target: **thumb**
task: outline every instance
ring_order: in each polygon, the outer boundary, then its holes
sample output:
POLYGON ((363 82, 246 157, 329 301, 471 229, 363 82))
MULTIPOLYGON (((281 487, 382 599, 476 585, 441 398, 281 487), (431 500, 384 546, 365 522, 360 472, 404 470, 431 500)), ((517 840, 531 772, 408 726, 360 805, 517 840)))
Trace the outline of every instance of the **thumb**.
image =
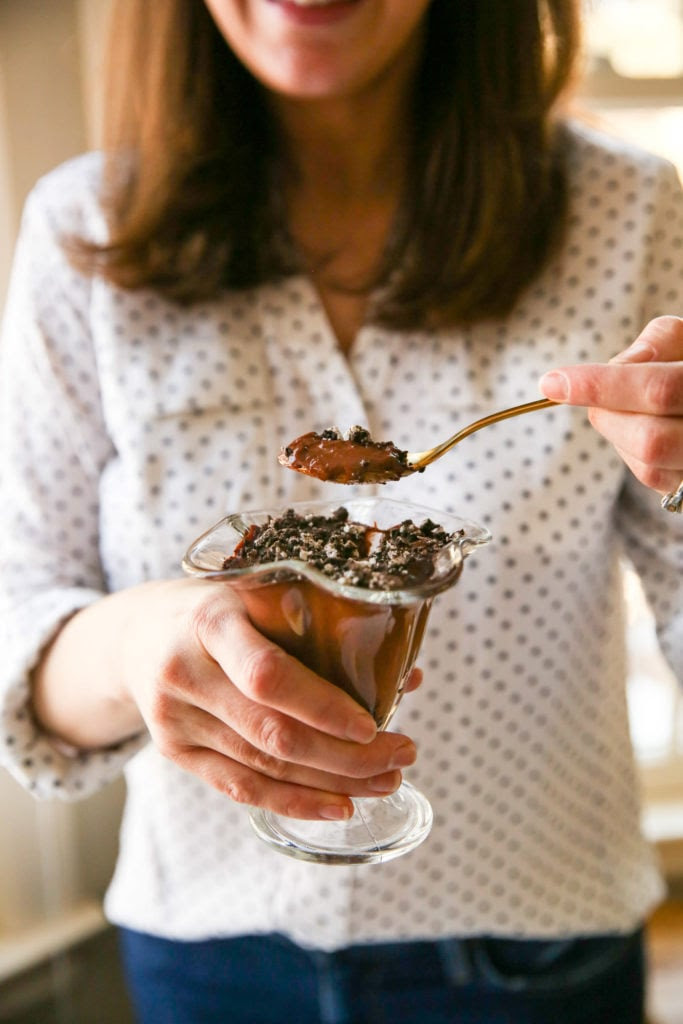
POLYGON ((683 356, 683 318, 668 315, 657 317, 650 321, 631 345, 611 359, 610 363, 640 363, 654 361, 668 362, 681 360, 683 356))

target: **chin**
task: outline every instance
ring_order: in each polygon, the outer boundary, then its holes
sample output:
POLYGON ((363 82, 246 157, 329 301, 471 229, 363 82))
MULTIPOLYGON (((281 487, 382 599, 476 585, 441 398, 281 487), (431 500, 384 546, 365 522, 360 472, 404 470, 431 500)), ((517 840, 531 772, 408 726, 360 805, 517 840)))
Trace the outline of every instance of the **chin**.
POLYGON ((263 85, 274 93, 291 99, 306 100, 332 100, 345 98, 361 90, 364 83, 359 83, 353 75, 346 74, 318 61, 298 62, 296 69, 290 68, 285 72, 273 73, 262 77, 263 85))
POLYGON ((373 59, 376 55, 360 52, 360 47, 352 54, 330 48, 325 51, 315 50, 281 53, 277 62, 271 62, 266 69, 265 61, 261 67, 260 79, 267 88, 278 94, 292 99, 309 100, 348 100, 362 97, 383 79, 391 77, 391 71, 396 65, 385 66, 382 60, 373 59))

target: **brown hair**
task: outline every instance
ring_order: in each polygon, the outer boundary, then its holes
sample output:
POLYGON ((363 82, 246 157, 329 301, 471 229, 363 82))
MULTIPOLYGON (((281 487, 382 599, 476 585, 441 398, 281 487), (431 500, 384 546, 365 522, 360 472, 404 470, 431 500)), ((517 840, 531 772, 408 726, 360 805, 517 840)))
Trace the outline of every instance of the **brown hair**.
MULTIPOLYGON (((415 136, 405 197, 373 287, 382 289, 382 303, 374 319, 397 328, 417 326, 431 320, 446 323, 471 322, 508 312, 560 239, 566 219, 566 193, 561 132, 554 111, 570 79, 579 42, 578 0, 434 0, 428 10, 425 50, 415 93, 415 136)), ((118 0, 112 25, 105 143, 107 158, 102 199, 111 226, 109 243, 100 246, 81 239, 67 243, 71 257, 80 268, 126 288, 150 287, 181 304, 214 297, 223 289, 247 287, 291 274, 295 269, 276 201, 277 144, 261 87, 230 51, 201 0, 118 0)))

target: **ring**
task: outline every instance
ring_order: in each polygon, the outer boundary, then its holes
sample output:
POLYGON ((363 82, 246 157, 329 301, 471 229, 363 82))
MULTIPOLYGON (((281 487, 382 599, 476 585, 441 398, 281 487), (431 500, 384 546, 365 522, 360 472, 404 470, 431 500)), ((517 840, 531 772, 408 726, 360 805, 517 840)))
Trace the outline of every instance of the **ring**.
POLYGON ((669 493, 664 496, 661 501, 661 507, 666 510, 681 513, 683 510, 683 479, 675 491, 669 493))

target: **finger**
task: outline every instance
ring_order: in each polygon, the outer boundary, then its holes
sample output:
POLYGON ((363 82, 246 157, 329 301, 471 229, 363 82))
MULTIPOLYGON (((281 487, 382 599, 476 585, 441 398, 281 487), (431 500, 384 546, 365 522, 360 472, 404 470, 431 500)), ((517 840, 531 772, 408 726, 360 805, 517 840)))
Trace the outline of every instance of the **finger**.
POLYGON ((424 676, 422 670, 418 668, 414 668, 409 675, 404 687, 403 693, 407 693, 412 692, 420 687, 423 681, 424 676))
POLYGON ((661 316, 650 321, 631 345, 613 358, 610 362, 624 362, 639 363, 653 361, 659 361, 663 362, 683 360, 683 318, 672 316, 661 316))
POLYGON ((589 415, 592 425, 608 440, 612 442, 622 456, 635 459, 644 466, 663 471, 680 471, 683 466, 683 431, 681 420, 674 417, 656 417, 633 413, 615 413, 596 408, 592 408, 589 415))
POLYGON ((643 413, 656 416, 672 416, 683 415, 683 362, 650 362, 646 366, 636 363, 587 364, 565 367, 551 371, 543 376, 539 383, 542 393, 548 398, 566 404, 599 408, 622 412, 643 413))
MULTIPOLYGON (((281 713, 251 702, 230 685, 224 687, 220 719, 209 709, 188 705, 184 706, 182 721, 177 713, 171 712, 166 727, 160 730, 161 736, 173 736, 172 743, 199 744, 219 751, 275 777, 281 777, 283 763, 346 778, 365 779, 406 767, 416 759, 416 749, 412 740, 401 734, 381 732, 371 744, 359 744, 332 737, 281 713)), ((157 739, 158 746, 163 746, 163 740, 157 739)))
POLYGON ((275 644, 269 641, 253 627, 245 615, 235 614, 233 610, 217 605, 215 614, 205 611, 198 625, 201 640, 206 650, 218 663, 225 674, 251 701, 280 711, 330 735, 362 743, 370 742, 376 736, 377 728, 372 716, 344 691, 318 676, 275 644))
POLYGON ((368 777, 356 778, 315 769, 279 759, 253 746, 238 733, 210 715, 195 708, 188 708, 183 723, 187 739, 179 735, 171 742, 166 744, 162 752, 171 759, 182 763, 186 751, 197 749, 211 750, 248 767, 273 780, 291 782, 311 788, 352 796, 369 796, 394 792, 401 784, 402 778, 400 770, 381 771, 368 777))
POLYGON ((617 451, 637 479, 646 486, 662 494, 666 494, 676 490, 683 476, 683 470, 674 471, 662 469, 642 462, 628 453, 616 448, 617 451))
POLYGON ((309 788, 292 782, 275 780, 267 777, 247 766, 206 748, 187 748, 177 762, 185 769, 195 774, 237 803, 266 809, 287 816, 300 819, 344 820, 350 818, 354 809, 348 796, 309 788))

